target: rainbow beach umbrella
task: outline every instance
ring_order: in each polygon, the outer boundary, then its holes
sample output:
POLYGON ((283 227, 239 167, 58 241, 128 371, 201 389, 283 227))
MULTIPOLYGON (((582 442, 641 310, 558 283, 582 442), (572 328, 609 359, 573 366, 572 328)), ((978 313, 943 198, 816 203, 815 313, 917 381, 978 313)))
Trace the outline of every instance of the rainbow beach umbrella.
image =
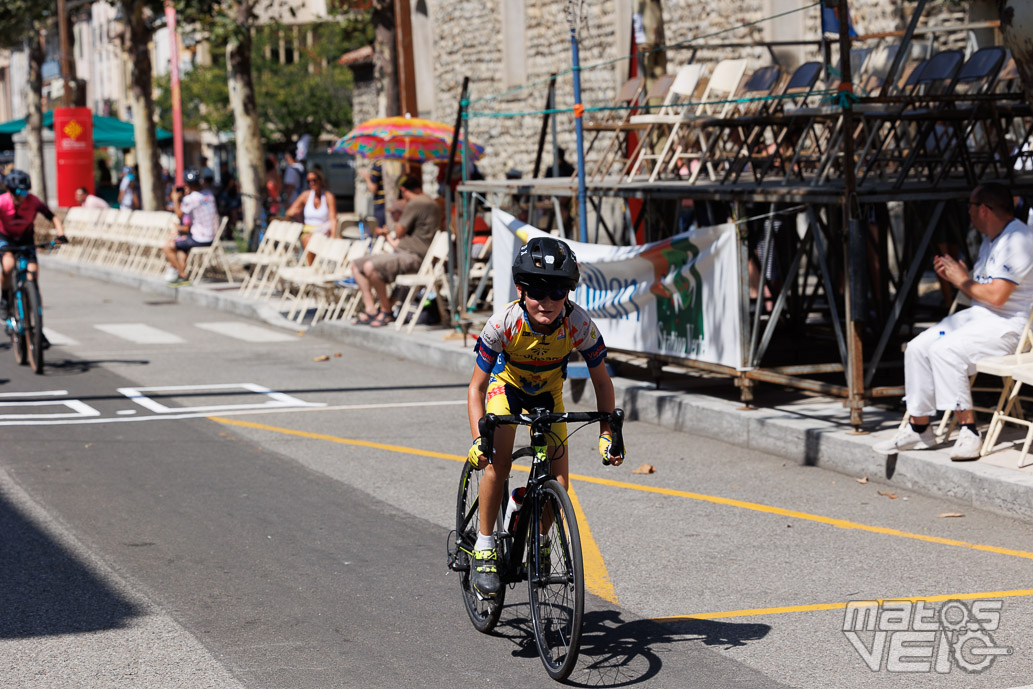
MULTIPOLYGON (((368 159, 393 159, 423 162, 447 161, 454 128, 441 122, 417 118, 399 116, 373 119, 360 124, 334 144, 332 152, 349 152, 368 159)), ((469 154, 474 161, 485 152, 482 146, 471 144, 469 154)), ((457 161, 461 159, 462 149, 462 138, 455 154, 457 161)))

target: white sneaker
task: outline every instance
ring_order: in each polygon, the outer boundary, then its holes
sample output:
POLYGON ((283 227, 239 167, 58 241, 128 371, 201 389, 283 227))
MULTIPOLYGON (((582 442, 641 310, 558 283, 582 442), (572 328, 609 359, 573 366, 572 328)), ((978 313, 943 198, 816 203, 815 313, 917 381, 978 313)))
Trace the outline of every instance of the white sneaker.
POLYGON ((962 426, 955 444, 950 454, 951 460, 955 461, 979 459, 982 440, 980 432, 974 433, 967 428, 962 426))
POLYGON ((910 424, 906 424, 903 428, 899 429, 891 439, 885 440, 873 445, 873 450, 880 454, 891 455, 902 451, 927 449, 937 444, 931 426, 921 433, 914 431, 910 424))
POLYGON ((173 266, 168 266, 164 274, 164 281, 168 282, 178 278, 178 272, 173 266))

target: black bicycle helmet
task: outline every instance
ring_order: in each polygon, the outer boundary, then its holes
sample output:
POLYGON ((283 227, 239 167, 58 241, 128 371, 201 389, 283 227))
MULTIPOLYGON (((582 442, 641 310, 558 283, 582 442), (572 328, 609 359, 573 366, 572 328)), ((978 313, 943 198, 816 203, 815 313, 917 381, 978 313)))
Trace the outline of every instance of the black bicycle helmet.
POLYGON ((31 188, 31 179, 27 173, 18 169, 13 169, 4 177, 4 184, 7 190, 11 192, 17 191, 28 192, 31 188))
POLYGON ((541 286, 548 288, 564 288, 574 291, 580 279, 580 273, 574 253, 566 243, 552 237, 533 237, 521 247, 512 267, 512 273, 515 284, 525 287, 541 286))
POLYGON ((184 173, 184 182, 193 185, 201 185, 201 174, 196 168, 189 168, 184 173))

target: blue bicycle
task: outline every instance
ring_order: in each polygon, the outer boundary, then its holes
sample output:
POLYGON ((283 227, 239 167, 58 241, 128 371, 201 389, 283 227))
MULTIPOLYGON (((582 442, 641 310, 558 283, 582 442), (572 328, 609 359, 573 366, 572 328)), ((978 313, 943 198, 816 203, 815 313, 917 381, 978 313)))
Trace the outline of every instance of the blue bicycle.
MULTIPOLYGON (((17 363, 21 365, 29 364, 35 374, 42 374, 44 366, 44 345, 42 304, 38 287, 34 279, 30 279, 28 269, 29 259, 33 246, 8 246, 5 251, 15 254, 15 268, 12 275, 13 287, 9 304, 9 316, 5 325, 17 363)), ((38 248, 52 248, 57 242, 38 245, 38 248)))

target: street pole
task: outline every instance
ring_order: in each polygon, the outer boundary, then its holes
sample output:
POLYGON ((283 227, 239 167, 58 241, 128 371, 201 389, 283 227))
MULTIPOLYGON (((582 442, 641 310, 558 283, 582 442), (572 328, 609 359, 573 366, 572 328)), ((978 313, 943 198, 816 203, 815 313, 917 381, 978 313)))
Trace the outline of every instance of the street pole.
POLYGON ((170 82, 173 129, 173 142, 175 162, 175 186, 180 188, 184 186, 184 150, 179 67, 178 42, 176 11, 170 0, 166 0, 165 5, 166 24, 168 29, 170 48, 170 82))
POLYGON ((61 56, 60 66, 63 88, 62 103, 64 107, 73 107, 71 76, 72 72, 71 53, 66 0, 57 0, 57 5, 60 49, 61 56))
POLYGON ((582 118, 584 110, 581 100, 579 49, 577 35, 577 23, 571 25, 571 39, 573 70, 574 106, 577 158, 577 171, 578 189, 577 193, 579 214, 579 238, 582 243, 587 242, 586 183, 584 169, 583 122, 582 118))
POLYGON ((856 185, 854 155, 852 98, 854 94, 852 80, 850 25, 847 0, 838 0, 839 38, 841 80, 839 88, 842 108, 842 144, 844 187, 842 214, 843 228, 846 239, 843 247, 845 263, 847 267, 847 287, 845 297, 845 328, 847 351, 846 369, 849 395, 850 422, 856 433, 861 430, 864 400, 863 347, 860 336, 860 323, 864 320, 865 278, 865 239, 862 224, 853 211, 856 200, 856 185))

